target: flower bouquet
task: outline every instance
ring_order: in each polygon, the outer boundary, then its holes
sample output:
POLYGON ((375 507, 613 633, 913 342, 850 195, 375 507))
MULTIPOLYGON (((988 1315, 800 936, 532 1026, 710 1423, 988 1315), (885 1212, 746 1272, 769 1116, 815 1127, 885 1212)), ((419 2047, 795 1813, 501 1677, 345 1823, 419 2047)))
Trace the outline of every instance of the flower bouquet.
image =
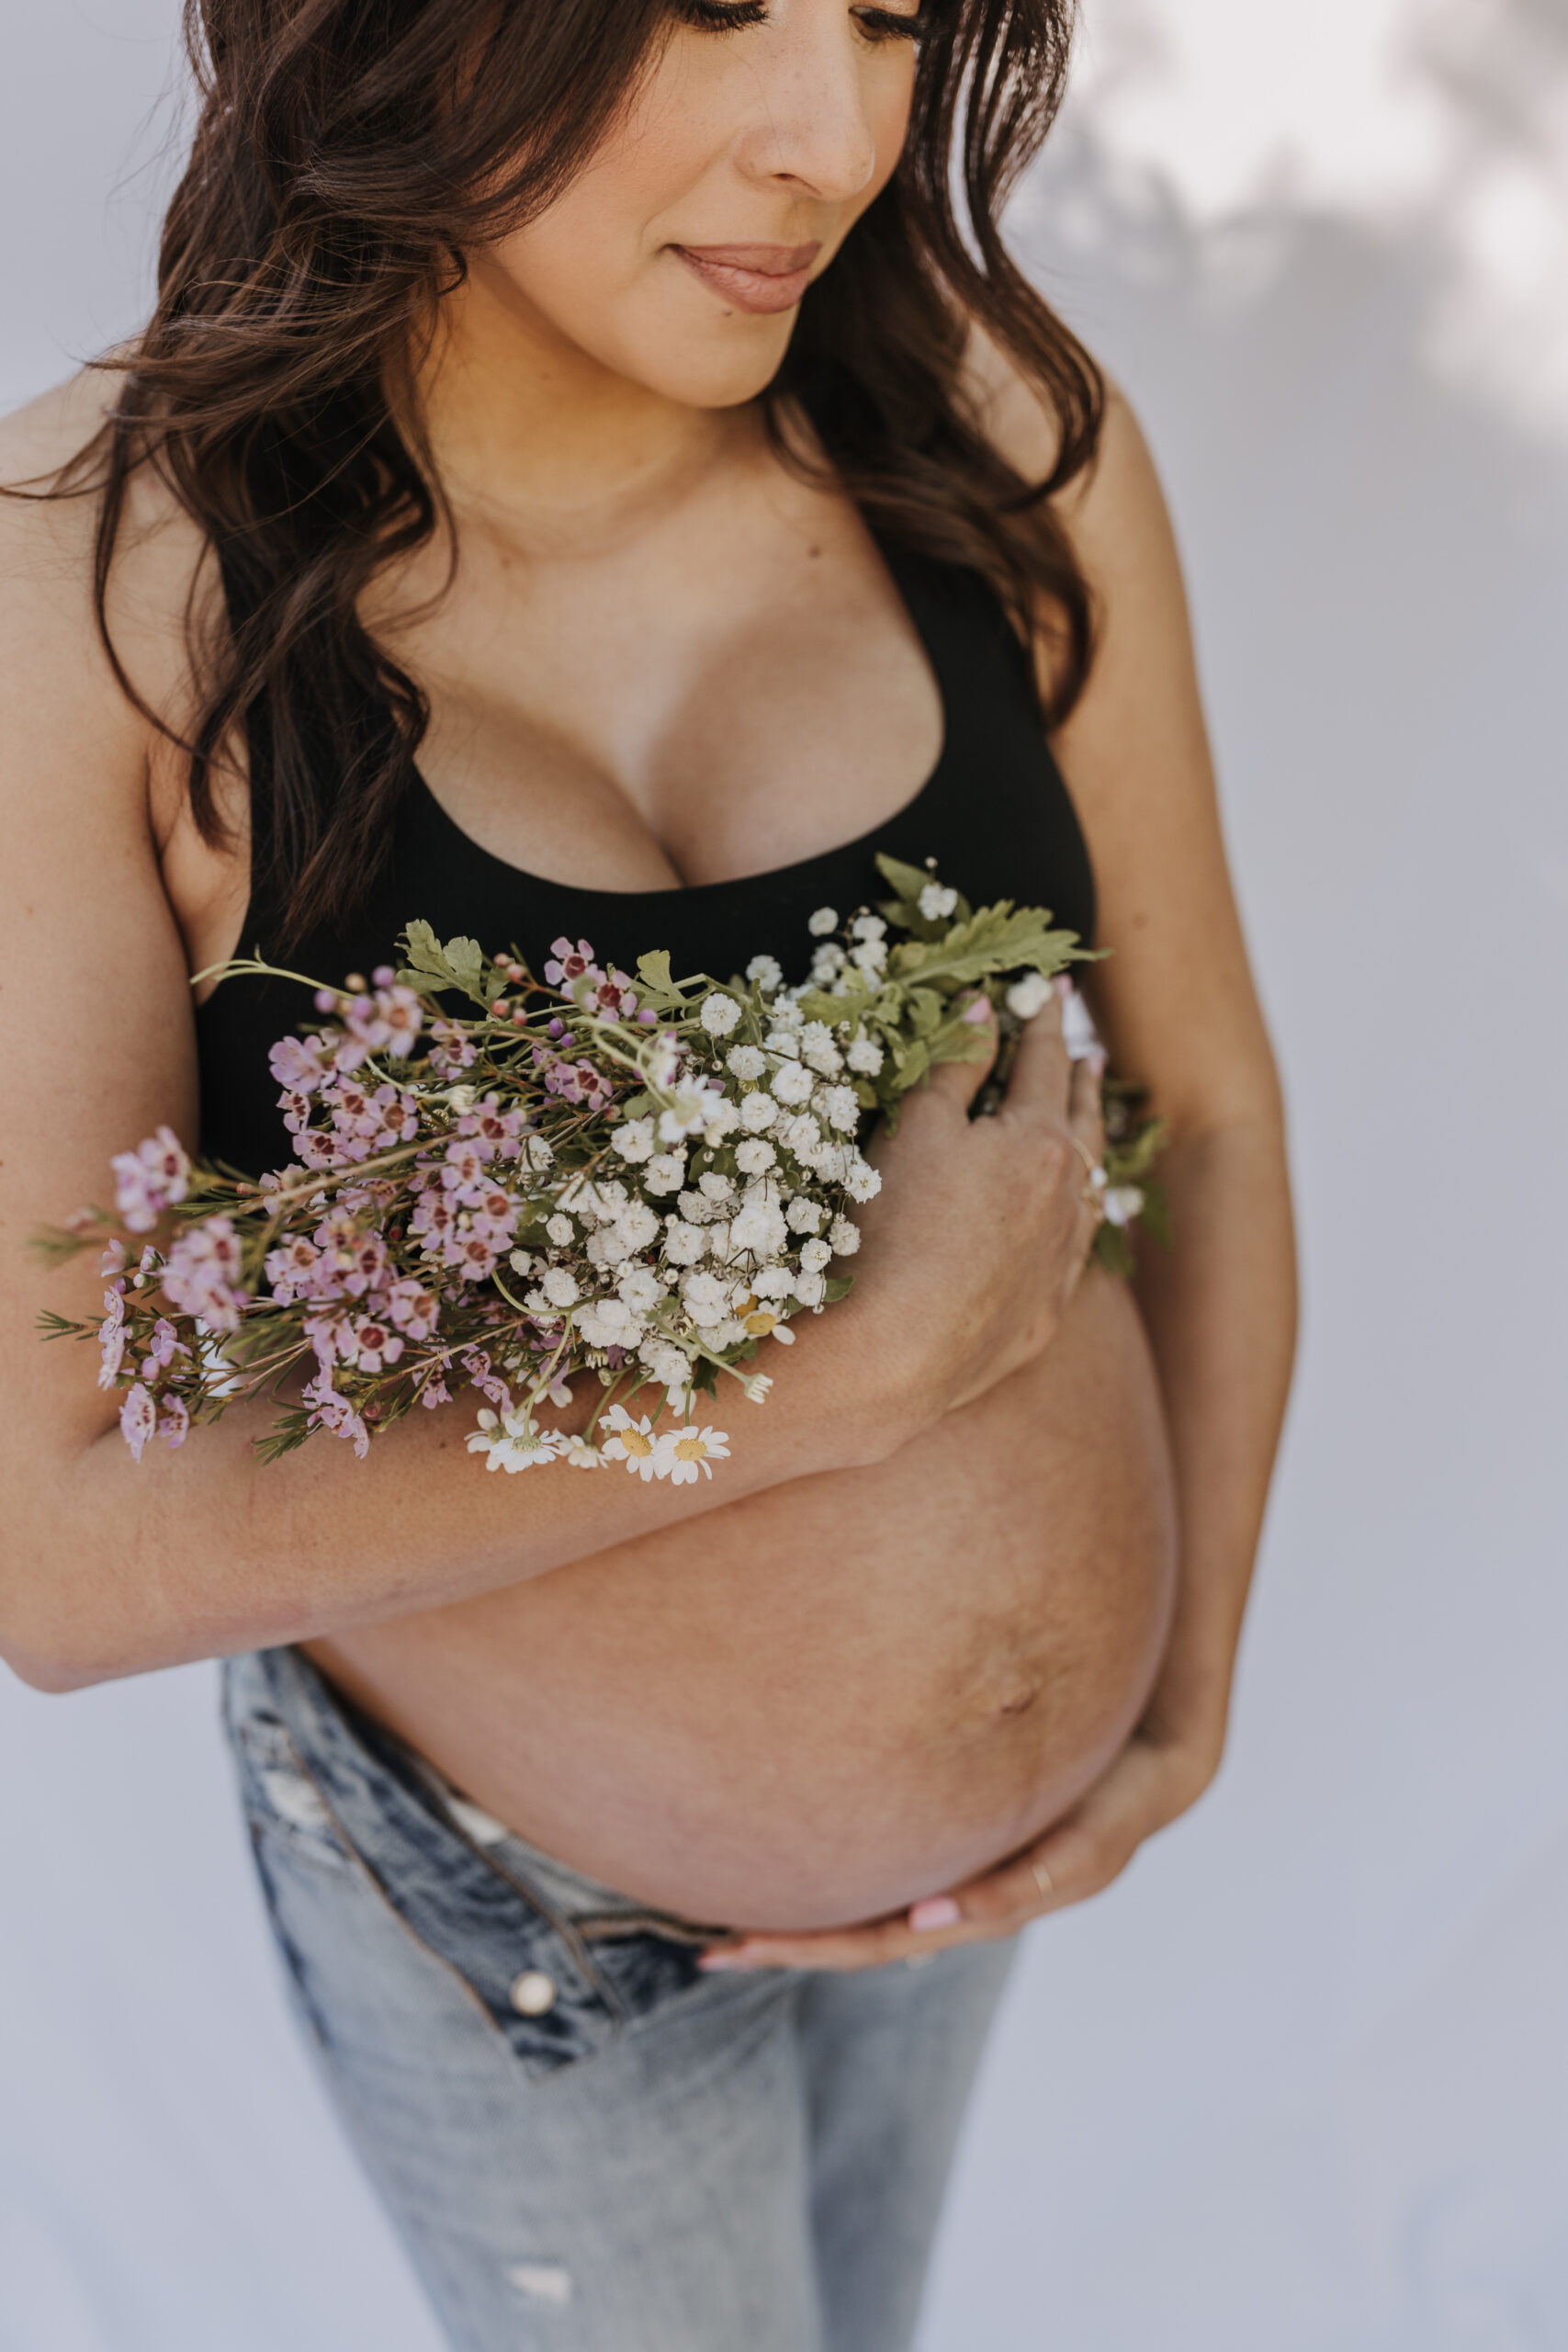
MULTIPOLYGON (((998 1007, 1005 1041, 1044 1003, 1054 975, 1089 953, 1043 911, 1002 901, 976 912, 929 872, 879 857, 890 898, 849 918, 818 909, 808 978, 793 987, 765 954, 730 982, 671 976, 668 953, 644 955, 635 977, 597 965, 590 943, 558 940, 538 981, 519 959, 409 924, 402 966, 315 989, 319 1025, 278 1041, 270 1056, 296 1164, 254 1182, 220 1165, 193 1164, 168 1128, 114 1159, 117 1215, 86 1208, 42 1244, 61 1255, 102 1245, 106 1314, 100 1324, 45 1315, 44 1335, 96 1338, 102 1387, 126 1391, 119 1423, 134 1456, 262 1393, 277 1408, 261 1453, 273 1459, 324 1429, 366 1453, 374 1434, 470 1386, 486 1399, 468 1449, 511 1473, 557 1458, 585 1469, 617 1461, 641 1477, 694 1481, 728 1453, 728 1433, 698 1419, 694 1400, 730 1375, 759 1403, 772 1384, 755 1362, 764 1341, 790 1344, 792 1319, 842 1297, 860 1238, 852 1215, 881 1185, 861 1140, 935 1064, 986 1054, 975 1015, 984 998, 998 1007), (604 1390, 581 1436, 539 1425, 540 1402, 570 1403, 569 1381, 586 1372, 604 1390)), ((1126 1225, 1148 1206, 1158 1123, 1137 1119, 1111 1088, 1100 1254, 1127 1265, 1126 1225)), ((240 958, 219 974, 303 978, 240 958)))

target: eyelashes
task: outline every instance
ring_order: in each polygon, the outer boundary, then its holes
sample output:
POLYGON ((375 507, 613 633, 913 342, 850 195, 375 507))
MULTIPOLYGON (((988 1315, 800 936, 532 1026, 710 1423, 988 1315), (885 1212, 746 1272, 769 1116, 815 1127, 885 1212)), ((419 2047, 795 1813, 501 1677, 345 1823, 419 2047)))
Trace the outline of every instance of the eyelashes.
MULTIPOLYGON (((680 13, 697 28, 721 34, 765 22, 768 11, 767 0, 679 0, 680 13)), ((929 28, 929 17, 925 7, 913 16, 874 6, 855 6, 852 12, 871 40, 897 39, 919 40, 929 28)))
POLYGON ((732 0, 732 5, 724 5, 724 0, 680 0, 680 15, 700 28, 718 32, 737 29, 762 22, 766 16, 766 0, 732 0))

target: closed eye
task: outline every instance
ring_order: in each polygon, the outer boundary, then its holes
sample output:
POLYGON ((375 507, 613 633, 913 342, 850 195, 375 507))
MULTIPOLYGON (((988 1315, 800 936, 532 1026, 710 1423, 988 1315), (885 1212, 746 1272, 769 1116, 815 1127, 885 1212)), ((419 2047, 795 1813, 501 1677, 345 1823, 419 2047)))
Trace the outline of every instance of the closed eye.
MULTIPOLYGON (((768 12, 767 0, 679 0, 680 13, 699 28, 717 32, 733 31, 765 22, 768 12)), ((864 32, 873 40, 894 39, 918 40, 929 29, 929 14, 923 6, 914 14, 873 6, 857 6, 851 10, 864 32)))

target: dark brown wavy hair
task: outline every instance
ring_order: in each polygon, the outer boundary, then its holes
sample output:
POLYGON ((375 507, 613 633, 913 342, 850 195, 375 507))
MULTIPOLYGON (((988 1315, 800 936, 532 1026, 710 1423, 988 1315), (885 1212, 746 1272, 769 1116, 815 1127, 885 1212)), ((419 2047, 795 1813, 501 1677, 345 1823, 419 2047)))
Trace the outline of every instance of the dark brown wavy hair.
MULTIPOLYGON (((186 0, 185 34, 201 99, 193 151, 163 228, 155 314, 133 346, 101 362, 122 379, 104 427, 53 488, 101 495, 94 581, 98 626, 125 692, 167 734, 117 660, 106 616, 106 594, 135 471, 152 466, 219 552, 231 592, 232 628, 192 648, 199 696, 186 750, 192 814, 209 842, 225 838, 213 786, 227 746, 251 731, 254 869, 296 937, 358 900, 374 876, 429 718, 423 690, 370 637, 357 615, 362 592, 379 567, 432 537, 446 511, 412 397, 421 339, 472 248, 532 218, 561 190, 615 120, 682 0, 186 0)), ((1057 638, 1053 720, 1070 708, 1087 675, 1091 641, 1090 597, 1050 499, 1093 455, 1104 396, 1095 365, 1019 271, 1002 243, 997 217, 1012 181, 1048 129, 1062 93, 1074 0, 930 0, 908 135, 897 173, 805 297, 785 363, 761 399, 774 446, 795 466, 829 473, 884 531, 912 548, 976 568, 995 583, 1021 632, 1043 608, 1057 638), (994 451, 964 402, 960 379, 970 322, 992 337, 1047 401, 1060 431, 1047 481, 1027 483, 994 451)))

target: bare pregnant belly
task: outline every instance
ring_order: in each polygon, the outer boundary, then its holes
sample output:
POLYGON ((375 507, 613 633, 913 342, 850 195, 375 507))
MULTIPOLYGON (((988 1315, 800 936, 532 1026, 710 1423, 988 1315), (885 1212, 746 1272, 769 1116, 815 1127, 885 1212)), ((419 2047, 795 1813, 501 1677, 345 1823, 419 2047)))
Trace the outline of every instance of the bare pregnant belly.
POLYGON ((1034 1364, 879 1465, 799 1480, 478 1600, 310 1645, 311 1657, 359 1704, 400 1733, 473 1800, 535 1844, 598 1879, 660 1907, 717 1925, 807 1927, 872 1917, 947 1886, 1013 1849, 1067 1807, 1101 1770, 1132 1729, 1157 1667, 1174 1578, 1174 1512, 1162 1418, 1142 1326, 1124 1285, 1091 1271, 1051 1349, 1034 1364))

